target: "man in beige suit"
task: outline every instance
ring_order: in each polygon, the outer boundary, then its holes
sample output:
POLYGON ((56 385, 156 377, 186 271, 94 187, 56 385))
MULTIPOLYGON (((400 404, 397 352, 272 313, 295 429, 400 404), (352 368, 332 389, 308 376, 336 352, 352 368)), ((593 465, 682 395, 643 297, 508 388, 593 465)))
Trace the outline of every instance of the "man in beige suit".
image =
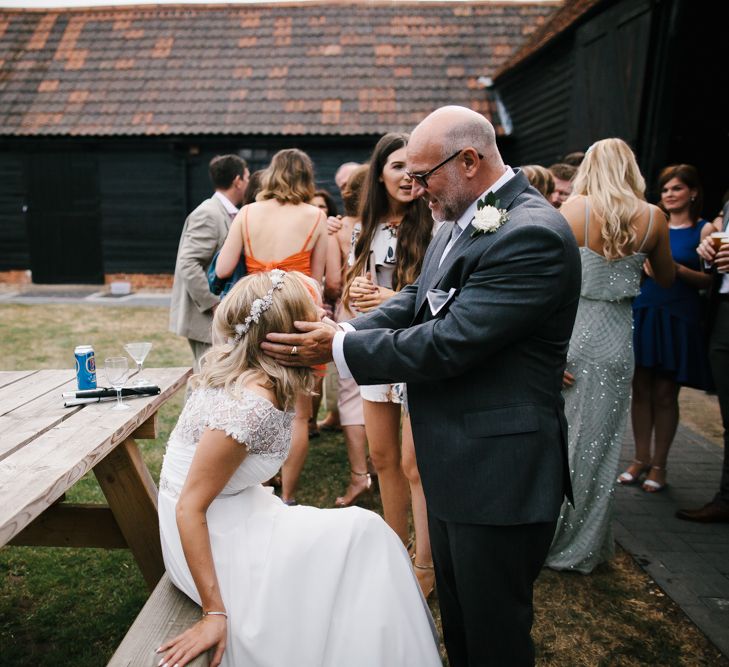
POLYGON ((207 270, 215 254, 223 245, 231 223, 241 205, 249 177, 249 171, 245 161, 236 155, 224 155, 213 158, 209 166, 209 173, 215 189, 213 196, 203 202, 189 215, 184 224, 178 248, 171 299, 170 330, 179 335, 187 337, 194 357, 193 368, 198 373, 200 356, 212 345, 211 332, 212 315, 220 299, 210 292, 207 277, 207 270))

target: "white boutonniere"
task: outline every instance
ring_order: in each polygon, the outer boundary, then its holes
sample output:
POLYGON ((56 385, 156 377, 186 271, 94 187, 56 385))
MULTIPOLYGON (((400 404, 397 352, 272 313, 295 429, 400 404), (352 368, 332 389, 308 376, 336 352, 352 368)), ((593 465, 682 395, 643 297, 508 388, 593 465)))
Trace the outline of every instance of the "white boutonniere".
POLYGON ((496 199, 493 193, 489 192, 484 199, 477 201, 477 210, 472 224, 474 228, 471 237, 483 233, 492 233, 508 221, 508 215, 505 209, 500 209, 499 206, 500 201, 496 199))

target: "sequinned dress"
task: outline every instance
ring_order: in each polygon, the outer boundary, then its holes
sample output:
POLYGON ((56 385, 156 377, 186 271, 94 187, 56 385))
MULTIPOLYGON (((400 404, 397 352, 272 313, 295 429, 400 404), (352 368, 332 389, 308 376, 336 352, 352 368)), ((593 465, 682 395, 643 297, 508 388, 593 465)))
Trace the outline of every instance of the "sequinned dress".
POLYGON ((228 617, 228 639, 222 663, 225 667, 373 667, 441 667, 432 620, 420 590, 407 553, 398 537, 377 514, 360 508, 330 509, 285 505, 260 483, 275 474, 288 454, 293 413, 278 410, 266 398, 244 389, 237 398, 223 389, 197 388, 192 392, 169 439, 161 473, 158 505, 161 541, 166 569, 174 585, 199 604, 200 599, 184 555, 176 522, 175 507, 192 462, 197 444, 205 429, 222 430, 248 449, 248 455, 209 507, 206 516, 216 573, 228 617))
MULTIPOLYGON (((653 210, 651 206, 648 229, 637 253, 610 261, 586 246, 580 248, 582 263, 582 288, 576 319, 568 351, 567 369, 575 378, 574 386, 564 389, 565 413, 568 424, 568 453, 575 505, 563 504, 546 564, 549 568, 590 573, 598 563, 611 559, 614 552, 611 522, 613 493, 624 431, 629 410, 634 363, 632 339, 632 301, 639 294, 642 267, 647 255, 641 251, 653 222, 653 210)), ((585 240, 589 238, 589 208, 586 208, 585 240)))

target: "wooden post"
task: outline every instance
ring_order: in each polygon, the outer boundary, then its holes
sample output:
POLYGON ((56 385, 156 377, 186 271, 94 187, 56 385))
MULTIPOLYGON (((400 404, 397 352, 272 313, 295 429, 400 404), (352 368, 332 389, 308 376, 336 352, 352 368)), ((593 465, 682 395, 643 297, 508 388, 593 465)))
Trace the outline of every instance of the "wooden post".
POLYGON ((95 475, 125 539, 135 558, 150 590, 154 588, 164 573, 164 567, 159 535, 157 507, 157 489, 142 458, 136 443, 132 438, 127 438, 94 467, 95 475))

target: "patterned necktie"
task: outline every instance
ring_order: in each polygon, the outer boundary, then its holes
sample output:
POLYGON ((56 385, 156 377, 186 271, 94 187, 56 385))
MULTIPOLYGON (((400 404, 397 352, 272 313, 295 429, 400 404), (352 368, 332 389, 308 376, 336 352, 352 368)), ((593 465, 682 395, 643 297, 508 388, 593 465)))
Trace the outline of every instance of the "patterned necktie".
POLYGON ((462 232, 461 228, 455 220, 452 228, 450 238, 450 244, 453 244, 455 242, 462 232))

